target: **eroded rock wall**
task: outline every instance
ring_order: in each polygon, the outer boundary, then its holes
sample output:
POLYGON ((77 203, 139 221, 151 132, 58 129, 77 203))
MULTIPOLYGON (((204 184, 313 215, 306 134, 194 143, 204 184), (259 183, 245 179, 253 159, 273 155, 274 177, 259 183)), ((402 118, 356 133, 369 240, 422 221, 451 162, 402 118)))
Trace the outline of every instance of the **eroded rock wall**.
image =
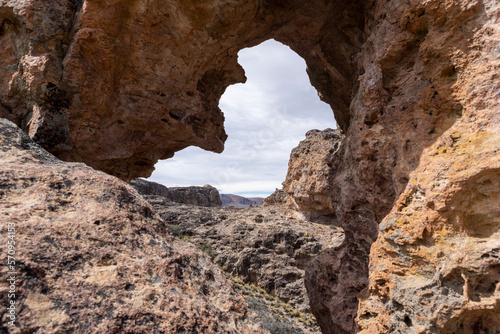
POLYGON ((82 162, 128 181, 138 176, 149 177, 157 160, 172 157, 175 152, 192 145, 216 152, 222 152, 226 136, 223 125, 224 117, 218 107, 219 98, 228 85, 245 81, 244 71, 237 62, 237 52, 242 48, 255 45, 267 39, 274 38, 288 44, 308 61, 312 82, 323 94, 323 99, 332 105, 342 126, 347 127, 349 120, 348 111, 351 88, 352 56, 360 43, 363 20, 362 13, 353 1, 341 0, 333 2, 321 0, 311 2, 253 1, 242 2, 233 0, 195 1, 174 0, 145 2, 130 0, 39 0, 29 1, 5 0, 0 3, 1 82, 0 115, 13 121, 44 147, 64 160, 82 162))
MULTIPOLYGON (((378 83, 378 92, 390 92, 389 99, 379 119, 390 117, 395 129, 402 133, 401 140, 393 142, 400 147, 397 151, 400 160, 392 171, 393 179, 406 174, 409 180, 403 192, 380 226, 379 237, 371 249, 369 288, 360 295, 361 306, 357 316, 361 333, 493 333, 500 331, 500 261, 498 252, 500 244, 499 169, 500 123, 500 5, 497 1, 439 1, 413 2, 409 5, 375 7, 374 18, 385 16, 388 23, 378 25, 372 34, 374 57, 366 57, 365 64, 379 60, 379 69, 366 70, 364 75, 378 83)), ((365 91, 370 94, 368 85, 365 91)))
POLYGON ((351 245, 347 231, 345 247, 331 256, 333 266, 325 259, 326 253, 317 259, 321 265, 311 272, 313 294, 318 296, 319 312, 330 313, 333 320, 339 313, 339 295, 353 287, 360 292, 361 306, 357 322, 362 333, 493 333, 498 331, 498 294, 494 286, 498 284, 498 259, 495 255, 498 247, 498 193, 494 185, 498 183, 498 160, 500 111, 499 50, 499 4, 495 1, 413 1, 407 2, 375 2, 367 10, 367 40, 359 57, 360 88, 351 105, 352 119, 344 144, 345 153, 333 165, 338 171, 332 181, 335 196, 331 206, 337 208, 337 217, 348 231, 353 232, 351 245), (340 288, 346 280, 358 280, 359 285, 352 284, 343 289, 329 288, 331 296, 323 298, 314 287, 329 286, 328 279, 338 278, 340 288), (368 254, 370 245, 377 237, 377 242, 371 248, 368 290, 360 290, 367 260, 358 261, 368 254), (376 223, 383 221, 379 231, 376 223))
MULTIPOLYGON (((493 333, 498 330, 498 294, 495 290, 498 283, 498 233, 497 185, 500 86, 497 74, 499 70, 499 5, 493 1, 438 1, 384 2, 366 2, 365 42, 357 58, 358 90, 353 92, 350 125, 339 151, 331 157, 328 183, 331 214, 346 231, 344 244, 317 256, 307 271, 306 280, 312 307, 325 333, 348 333, 357 330, 354 319, 358 306, 358 293, 363 298, 358 320, 359 328, 366 333, 420 332, 425 333, 471 332, 481 330, 493 333), (368 260, 371 244, 379 238, 373 247, 369 270, 368 260), (448 268, 444 278, 439 278, 442 266, 448 268), (468 302, 467 294, 474 295, 474 303, 468 302), (454 294, 443 284, 453 286, 454 294), (458 251, 456 247, 461 243, 464 251, 458 251), (475 255, 465 255, 465 248, 475 255), (441 198, 439 206, 433 198, 441 198), (378 224, 383 221, 380 235, 378 224)), ((314 191, 306 191, 302 198, 314 200, 318 196, 314 191)), ((293 180, 300 181, 301 174, 297 173, 293 180)))

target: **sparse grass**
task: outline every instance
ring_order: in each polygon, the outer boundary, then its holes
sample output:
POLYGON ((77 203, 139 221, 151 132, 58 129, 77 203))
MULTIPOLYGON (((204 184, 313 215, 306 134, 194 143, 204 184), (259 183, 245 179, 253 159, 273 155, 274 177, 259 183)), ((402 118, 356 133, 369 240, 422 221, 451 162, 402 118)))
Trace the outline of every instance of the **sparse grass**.
POLYGON ((246 283, 238 277, 226 273, 228 279, 232 282, 233 286, 246 300, 250 308, 258 314, 263 326, 273 334, 303 334, 305 329, 320 332, 319 326, 317 324, 316 320, 312 314, 301 312, 289 304, 270 294, 262 288, 252 283, 246 283))
MULTIPOLYGON (((305 328, 320 333, 316 320, 312 314, 300 312, 289 304, 270 294, 264 289, 252 283, 247 283, 235 276, 231 275, 227 272, 228 267, 218 264, 231 282, 236 291, 242 295, 247 302, 250 308, 258 314, 262 324, 271 334, 303 334, 305 328)), ((180 241, 191 242, 189 236, 183 236, 180 232, 179 225, 168 225, 172 232, 180 241)), ((197 247, 208 255, 213 259, 214 255, 211 244, 205 243, 197 244, 197 247)))
POLYGON ((171 230, 172 234, 176 237, 180 237, 181 235, 180 231, 180 227, 179 225, 171 224, 167 224, 167 227, 171 230))
POLYGON ((177 238, 180 239, 178 240, 185 242, 190 242, 190 238, 187 236, 181 236, 177 238))
POLYGON ((207 243, 200 243, 202 244, 198 244, 197 247, 208 255, 213 259, 214 257, 213 248, 212 250, 212 245, 207 243))

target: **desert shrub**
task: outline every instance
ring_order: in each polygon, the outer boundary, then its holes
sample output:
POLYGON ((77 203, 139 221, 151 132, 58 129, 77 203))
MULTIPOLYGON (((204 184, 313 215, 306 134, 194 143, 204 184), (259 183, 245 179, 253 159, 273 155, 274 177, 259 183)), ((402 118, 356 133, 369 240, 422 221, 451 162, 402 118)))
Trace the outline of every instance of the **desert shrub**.
POLYGON ((172 234, 176 237, 182 237, 181 233, 180 226, 175 224, 167 224, 167 227, 171 230, 172 234))
POLYGON ((197 245, 199 249, 206 253, 208 255, 213 259, 214 257, 212 246, 211 244, 206 243, 202 243, 197 245))
POLYGON ((250 308, 258 314, 262 324, 270 333, 275 334, 303 334, 304 332, 299 328, 291 321, 285 317, 282 317, 275 314, 273 316, 272 312, 269 312, 269 307, 263 298, 253 298, 251 297, 246 299, 248 304, 250 308))

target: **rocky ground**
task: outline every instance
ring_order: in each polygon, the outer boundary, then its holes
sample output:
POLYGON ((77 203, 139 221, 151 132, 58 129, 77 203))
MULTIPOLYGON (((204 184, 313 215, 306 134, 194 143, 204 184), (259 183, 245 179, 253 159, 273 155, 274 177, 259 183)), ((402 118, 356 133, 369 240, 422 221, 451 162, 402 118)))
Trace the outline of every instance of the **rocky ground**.
POLYGON ((245 209, 227 207, 221 208, 209 208, 169 202, 158 196, 145 196, 176 236, 182 240, 191 242, 203 250, 229 275, 234 278, 235 285, 246 297, 250 305, 254 305, 257 310, 280 314, 287 314, 298 323, 303 324, 297 328, 305 333, 320 331, 315 328, 304 283, 305 269, 313 258, 324 250, 342 244, 344 238, 342 229, 335 226, 328 226, 293 218, 282 206, 252 207, 245 209), (249 287, 247 290, 241 288, 248 285, 255 286, 256 296, 249 287), (258 302, 261 296, 270 302, 258 302), (283 311, 275 309, 283 304, 283 311))

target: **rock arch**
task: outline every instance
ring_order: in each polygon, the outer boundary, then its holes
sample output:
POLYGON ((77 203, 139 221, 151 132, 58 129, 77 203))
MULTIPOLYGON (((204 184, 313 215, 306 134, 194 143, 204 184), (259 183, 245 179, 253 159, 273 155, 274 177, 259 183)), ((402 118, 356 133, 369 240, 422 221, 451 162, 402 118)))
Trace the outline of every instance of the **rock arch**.
MULTIPOLYGON (((12 120, 43 146, 64 160, 80 161, 126 180, 150 174, 155 163, 192 144, 220 153, 226 138, 218 100, 228 84, 245 81, 244 73, 235 59, 239 50, 273 38, 289 46, 307 61, 311 81, 326 102, 331 105, 339 125, 346 132, 346 139, 332 161, 330 207, 346 232, 346 243, 336 250, 324 253, 309 271, 311 301, 325 333, 354 332, 359 293, 362 301, 357 324, 362 332, 404 331, 418 323, 426 331, 433 331, 466 306, 456 303, 452 313, 431 314, 422 324, 416 317, 424 307, 411 300, 392 300, 391 288, 413 292, 418 288, 398 279, 398 275, 413 275, 424 255, 415 253, 406 263, 408 253, 438 241, 431 223, 439 220, 444 210, 454 210, 438 193, 443 190, 450 198, 460 198, 461 184, 486 169, 498 168, 499 84, 495 76, 500 68, 498 57, 499 7, 495 0, 441 0, 396 2, 351 0, 325 1, 239 0, 185 1, 89 0, 39 0, 24 2, 10 0, 0 5, 0 77, 0 116, 12 120), (413 308, 414 314, 388 315, 391 307, 413 308), (372 250, 370 269, 368 263, 370 246, 379 238, 372 250), (413 219, 398 220, 402 214, 413 219), (406 226, 401 236, 399 223, 406 226), (428 180, 442 180, 435 184, 428 180)), ((467 267, 467 275, 475 271, 474 281, 482 282, 480 267, 494 266, 492 258, 477 257, 481 265, 467 267)), ((429 279, 438 274, 430 269, 419 274, 429 279)), ((448 258, 449 267, 460 266, 457 259, 448 258)), ((479 303, 476 308, 499 307, 479 303)))
POLYGON ((228 85, 245 81, 244 72, 237 62, 237 52, 243 48, 256 45, 267 39, 273 38, 289 46, 307 61, 312 83, 335 111, 340 127, 347 129, 349 122, 349 107, 354 71, 353 56, 362 43, 363 12, 349 1, 331 2, 318 0, 314 3, 271 1, 172 1, 168 2, 112 1, 91 1, 80 2, 36 1, 26 9, 32 11, 34 17, 30 19, 19 15, 21 8, 6 6, 2 20, 4 44, 8 46, 4 71, 6 75, 16 79, 5 87, 10 92, 17 90, 23 93, 24 98, 5 95, 2 100, 3 114, 20 125, 49 150, 65 160, 80 161, 127 180, 140 176, 149 176, 157 160, 171 157, 174 152, 191 145, 221 153, 226 137, 223 125, 224 118, 218 107, 220 97, 228 85), (47 14, 52 8, 66 14, 61 17, 47 14), (18 40, 30 41, 30 46, 17 47, 18 40))

